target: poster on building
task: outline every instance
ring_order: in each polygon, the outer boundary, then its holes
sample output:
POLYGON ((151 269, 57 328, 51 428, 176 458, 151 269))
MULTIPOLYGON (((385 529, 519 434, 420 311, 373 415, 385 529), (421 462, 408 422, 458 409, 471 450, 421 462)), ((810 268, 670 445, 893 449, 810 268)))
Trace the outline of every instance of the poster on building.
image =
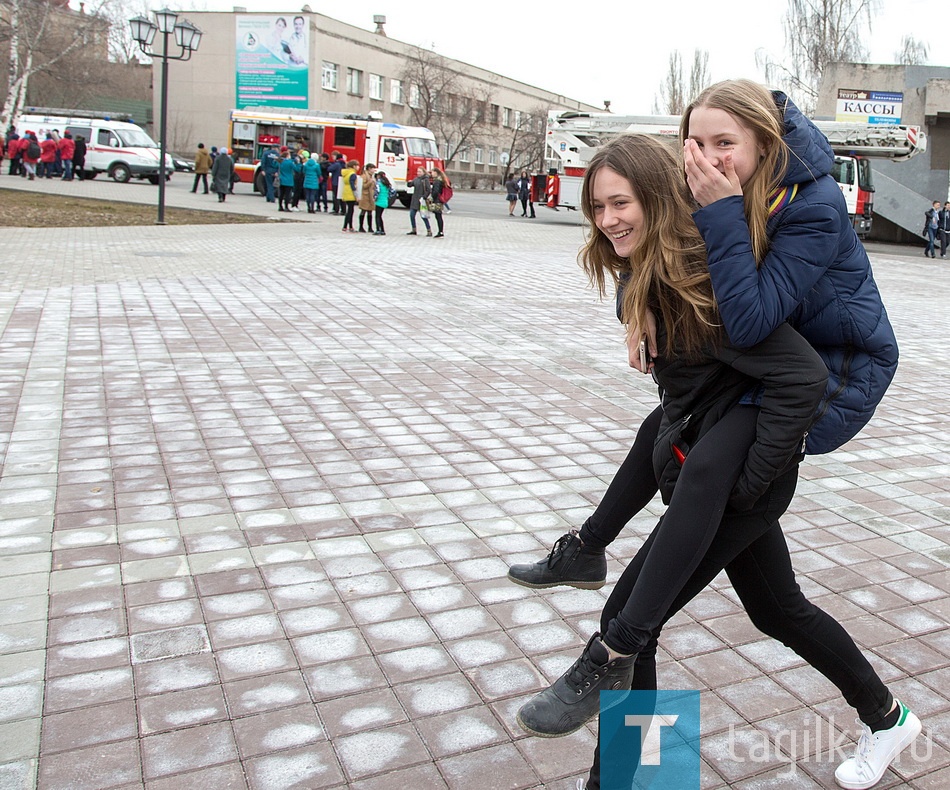
POLYGON ((309 76, 309 25, 303 16, 239 15, 236 19, 236 107, 263 106, 286 108, 307 108, 309 76))
POLYGON ((903 93, 898 93, 866 90, 838 89, 835 121, 847 121, 868 124, 897 125, 901 124, 903 93))

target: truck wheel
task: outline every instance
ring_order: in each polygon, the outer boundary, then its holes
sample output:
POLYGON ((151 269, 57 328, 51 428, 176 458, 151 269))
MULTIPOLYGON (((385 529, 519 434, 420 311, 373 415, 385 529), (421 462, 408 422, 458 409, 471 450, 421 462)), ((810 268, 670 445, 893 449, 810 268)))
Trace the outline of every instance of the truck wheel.
POLYGON ((398 193, 398 197, 399 201, 403 207, 408 209, 410 207, 412 198, 410 194, 406 193, 398 193))
POLYGON ((95 171, 83 170, 83 180, 91 180, 95 179, 98 175, 100 171, 95 171))
POLYGON ((109 174, 112 179, 118 183, 126 183, 130 181, 131 177, 131 172, 129 167, 123 163, 117 163, 110 168, 109 174))
POLYGON ((254 179, 254 191, 261 195, 266 197, 267 191, 264 172, 259 170, 254 179))
POLYGON ((151 176, 147 176, 147 180, 152 184, 154 185, 158 185, 160 181, 160 179, 158 175, 149 175, 151 176))

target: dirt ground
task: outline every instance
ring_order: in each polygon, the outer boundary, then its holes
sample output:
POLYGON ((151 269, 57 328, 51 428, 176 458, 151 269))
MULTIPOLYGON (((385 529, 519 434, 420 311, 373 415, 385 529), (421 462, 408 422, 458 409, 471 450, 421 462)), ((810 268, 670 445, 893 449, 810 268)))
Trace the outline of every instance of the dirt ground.
MULTIPOLYGON (((154 225, 157 217, 157 205, 133 204, 11 190, 0 187, 0 227, 82 227, 154 225)), ((255 223, 266 222, 265 218, 236 214, 165 207, 165 222, 170 225, 255 223)))

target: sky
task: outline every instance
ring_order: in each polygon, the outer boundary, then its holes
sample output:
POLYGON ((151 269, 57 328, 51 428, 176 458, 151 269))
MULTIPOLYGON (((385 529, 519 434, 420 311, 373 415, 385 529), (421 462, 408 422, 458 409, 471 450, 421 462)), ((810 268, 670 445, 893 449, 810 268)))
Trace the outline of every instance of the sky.
MULTIPOLYGON (((622 114, 650 114, 673 51, 680 50, 687 74, 696 48, 708 50, 711 81, 739 77, 765 79, 756 64, 756 51, 770 54, 773 59, 783 60, 783 21, 786 4, 777 0, 736 0, 726 3, 692 0, 657 2, 602 3, 593 7, 561 0, 476 0, 472 2, 407 2, 403 0, 347 0, 330 4, 309 0, 311 10, 372 31, 374 14, 385 14, 387 35, 405 42, 435 49, 439 53, 596 106, 610 99, 612 111, 622 114)), ((929 64, 950 66, 950 37, 944 28, 920 23, 932 17, 933 4, 924 0, 878 0, 870 38, 871 63, 893 63, 903 35, 912 34, 930 46, 929 64)), ((238 4, 250 12, 289 13, 299 10, 305 1, 284 3, 279 0, 186 0, 175 8, 230 12, 238 4)))

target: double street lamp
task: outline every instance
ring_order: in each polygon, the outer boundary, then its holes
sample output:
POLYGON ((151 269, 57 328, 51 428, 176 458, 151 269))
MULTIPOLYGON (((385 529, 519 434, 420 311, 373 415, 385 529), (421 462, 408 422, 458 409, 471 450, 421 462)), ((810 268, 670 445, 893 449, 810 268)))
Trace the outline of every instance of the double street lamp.
POLYGON ((200 30, 187 21, 178 21, 178 14, 167 8, 152 12, 155 22, 143 16, 137 16, 129 21, 132 36, 143 53, 152 58, 160 58, 162 63, 161 76, 160 131, 160 149, 158 215, 157 224, 164 225, 166 169, 167 114, 168 92, 168 60, 187 61, 198 48, 202 34, 200 30), (150 49, 157 33, 162 33, 162 49, 156 52, 150 49), (169 55, 169 37, 173 34, 180 53, 169 55))

